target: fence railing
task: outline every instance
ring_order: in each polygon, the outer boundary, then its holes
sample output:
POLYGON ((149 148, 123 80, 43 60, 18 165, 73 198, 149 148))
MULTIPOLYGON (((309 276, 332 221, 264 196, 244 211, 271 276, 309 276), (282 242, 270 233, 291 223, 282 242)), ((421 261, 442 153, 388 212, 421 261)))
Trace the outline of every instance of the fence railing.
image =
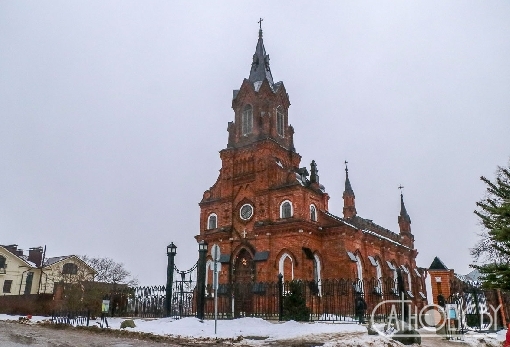
POLYGON ((56 311, 52 312, 51 321, 52 324, 63 324, 75 326, 89 326, 91 315, 90 310, 85 311, 56 311))
MULTIPOLYGON (((218 319, 229 319, 243 317, 257 317, 265 319, 285 319, 285 312, 292 301, 288 299, 290 295, 297 295, 304 304, 310 321, 353 321, 360 314, 356 310, 356 297, 362 297, 366 304, 365 319, 369 316, 380 322, 386 321, 389 315, 394 314, 395 301, 400 299, 394 278, 362 279, 337 279, 331 280, 282 282, 281 294, 278 282, 228 283, 219 285, 217 292, 218 300, 218 319), (283 305, 284 312, 279 312, 283 305)), ((176 317, 197 316, 197 290, 195 281, 180 281, 173 282, 170 311, 166 313, 166 291, 164 286, 126 288, 110 292, 106 295, 110 300, 110 314, 116 316, 157 317, 169 316, 176 317)), ((490 305, 497 307, 502 299, 503 304, 498 313, 498 321, 502 323, 504 317, 509 323, 510 303, 510 293, 502 291, 476 289, 478 294, 474 296, 472 287, 451 286, 456 294, 464 297, 463 301, 467 320, 474 321, 473 315, 486 315, 490 305)), ((205 285, 204 319, 214 318, 214 291, 211 285, 205 285)), ((406 291, 404 299, 411 300, 415 306, 413 314, 426 305, 425 298, 406 291)))

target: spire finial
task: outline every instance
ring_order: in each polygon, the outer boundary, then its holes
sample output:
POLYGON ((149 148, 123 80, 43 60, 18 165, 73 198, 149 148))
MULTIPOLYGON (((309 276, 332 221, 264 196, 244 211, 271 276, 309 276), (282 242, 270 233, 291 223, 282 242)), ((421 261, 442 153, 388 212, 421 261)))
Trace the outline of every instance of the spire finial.
POLYGON ((248 80, 253 83, 256 82, 262 82, 267 79, 271 88, 273 87, 273 80, 269 64, 269 56, 266 52, 264 47, 262 35, 262 24, 263 18, 260 18, 258 22, 259 24, 259 35, 254 55, 253 56, 252 65, 250 70, 250 74, 248 80))
POLYGON ((346 160, 344 161, 345 167, 346 176, 345 181, 345 185, 344 194, 348 194, 354 196, 354 193, 349 179, 348 172, 348 166, 347 168, 348 161, 346 160))
POLYGON ((263 18, 260 18, 258 22, 259 24, 259 38, 262 38, 262 29, 261 25, 262 25, 263 18))
POLYGON ((410 223, 411 223, 411 220, 409 215, 406 209, 403 199, 403 194, 402 192, 404 187, 401 185, 397 188, 400 190, 401 200, 401 207, 400 216, 406 221, 410 223))

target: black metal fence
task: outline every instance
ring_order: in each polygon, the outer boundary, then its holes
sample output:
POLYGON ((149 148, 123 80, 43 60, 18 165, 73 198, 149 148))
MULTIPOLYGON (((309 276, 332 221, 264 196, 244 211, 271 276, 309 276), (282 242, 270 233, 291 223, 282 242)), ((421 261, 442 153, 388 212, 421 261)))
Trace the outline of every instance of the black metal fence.
POLYGON ((444 318, 446 321, 446 334, 452 337, 456 334, 462 334, 469 330, 482 331, 496 330, 503 327, 505 322, 509 323, 510 297, 510 293, 496 289, 483 289, 477 282, 465 282, 453 279, 450 283, 450 291, 451 295, 444 299, 444 318))
MULTIPOLYGON (((246 317, 257 317, 265 319, 285 319, 284 314, 290 305, 289 296, 299 296, 310 321, 354 321, 360 312, 356 312, 356 297, 363 298, 367 308, 362 312, 366 320, 372 318, 376 321, 385 321, 399 299, 396 282, 393 278, 375 279, 364 280, 352 279, 323 280, 319 282, 311 281, 235 283, 231 284, 219 284, 217 292, 218 300, 218 319, 227 319, 246 317)), ((110 299, 110 314, 114 316, 155 317, 169 316, 178 318, 197 315, 197 288, 196 281, 191 272, 178 272, 172 287, 170 313, 166 313, 166 286, 158 286, 127 288, 109 293, 105 296, 110 299)), ((204 319, 214 318, 214 291, 211 285, 207 285, 205 290, 204 319)), ((426 303, 420 298, 410 298, 407 293, 405 299, 413 299, 418 309, 426 303)))
POLYGON ((52 324, 61 324, 77 326, 89 326, 91 315, 90 310, 85 311, 56 311, 52 312, 51 321, 52 324))
MULTIPOLYGON (((395 314, 399 299, 396 281, 392 278, 374 279, 360 280, 338 279, 317 281, 297 281, 281 283, 281 291, 279 281, 226 284, 220 284, 217 291, 218 301, 218 319, 227 319, 246 317, 257 317, 265 319, 282 319, 281 309, 286 310, 286 298, 297 290, 308 312, 310 321, 354 321, 357 315, 356 308, 356 297, 362 297, 366 304, 365 320, 372 319, 377 322, 386 321, 389 315, 395 314)), ((166 286, 152 286, 129 288, 110 292, 106 297, 110 300, 110 315, 154 318, 167 316, 178 317, 197 316, 197 293, 196 280, 188 274, 179 274, 173 283, 171 301, 171 312, 167 313, 165 309, 166 302, 166 286)), ((503 315, 507 322, 510 308, 510 293, 494 290, 482 290, 473 286, 459 287, 452 283, 452 295, 445 300, 447 304, 457 304, 462 314, 460 329, 488 330, 489 316, 499 325, 503 325, 503 315), (501 300, 504 305, 494 314, 501 300)), ((204 319, 214 318, 214 291, 211 285, 207 285, 205 291, 204 319)), ((417 315, 426 302, 423 297, 410 297, 411 293, 406 292, 405 299, 414 301, 409 314, 417 315)), ((399 317, 401 313, 398 308, 397 313, 399 317)))
MULTIPOLYGON (((282 291, 280 295, 278 281, 272 282, 241 283, 233 284, 219 284, 218 289, 218 319, 228 319, 242 317, 257 317, 265 319, 280 319, 280 302, 282 305, 283 313, 287 311, 289 302, 286 298, 298 292, 309 314, 309 321, 354 321, 357 314, 356 309, 356 297, 363 298, 366 304, 366 308, 363 312, 366 321, 373 316, 374 321, 385 321, 399 299, 394 278, 387 279, 355 280, 344 279, 332 280, 324 280, 319 282, 309 281, 296 281, 282 283, 282 291)), ((206 290, 205 319, 214 317, 214 291, 211 285, 207 285, 206 290)), ((417 299, 418 303, 417 307, 421 308, 423 304, 417 299)))

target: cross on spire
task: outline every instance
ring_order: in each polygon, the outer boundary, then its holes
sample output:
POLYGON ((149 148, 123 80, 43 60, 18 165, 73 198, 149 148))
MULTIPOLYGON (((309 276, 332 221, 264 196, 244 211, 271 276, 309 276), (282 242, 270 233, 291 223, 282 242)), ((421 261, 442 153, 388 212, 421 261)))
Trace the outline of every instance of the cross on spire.
POLYGON ((260 18, 258 22, 259 24, 259 38, 262 38, 262 26, 261 28, 262 24, 263 18, 260 18))
POLYGON ((400 184, 398 188, 401 192, 401 194, 404 187, 401 185, 400 184))
POLYGON ((348 170, 348 166, 347 168, 348 161, 346 160, 344 162, 345 166, 345 170, 347 173, 348 170))

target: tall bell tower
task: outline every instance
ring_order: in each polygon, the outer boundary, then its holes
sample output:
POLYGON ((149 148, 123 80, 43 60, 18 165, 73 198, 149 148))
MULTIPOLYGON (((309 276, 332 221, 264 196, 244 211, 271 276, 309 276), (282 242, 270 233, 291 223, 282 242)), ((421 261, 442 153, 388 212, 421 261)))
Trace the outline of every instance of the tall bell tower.
POLYGON ((308 179, 308 168, 299 168, 301 157, 295 150, 293 141, 294 129, 289 123, 289 112, 290 101, 283 82, 274 83, 269 58, 264 46, 262 29, 260 27, 256 46, 251 63, 249 77, 244 79, 239 89, 233 91, 232 108, 234 112, 234 120, 228 123, 228 146, 220 152, 222 165, 218 179, 212 187, 205 191, 201 202, 200 235, 196 236, 197 240, 204 240, 210 244, 218 244, 224 256, 223 263, 231 269, 220 281, 236 281, 240 278, 254 280, 275 279, 279 269, 274 269, 274 262, 286 242, 298 242, 295 246, 300 252, 311 232, 305 235, 304 230, 311 226, 317 231, 316 221, 319 210, 327 210, 328 197, 323 186, 319 184, 317 164, 313 162, 311 167, 312 177, 308 179), (300 238, 287 235, 290 229, 294 233, 301 229, 300 238), (239 267, 246 267, 244 273, 239 267))

